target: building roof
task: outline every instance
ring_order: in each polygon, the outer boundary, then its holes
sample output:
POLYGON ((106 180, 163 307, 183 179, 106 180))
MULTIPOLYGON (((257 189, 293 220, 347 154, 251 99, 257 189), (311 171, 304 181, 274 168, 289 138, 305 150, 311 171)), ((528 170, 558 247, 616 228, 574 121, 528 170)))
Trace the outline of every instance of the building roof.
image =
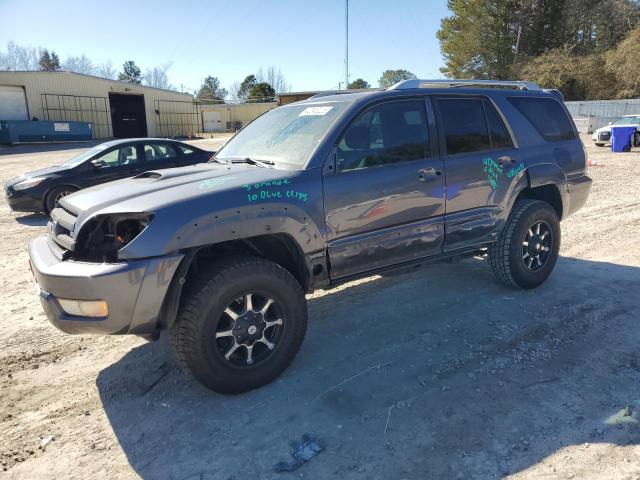
POLYGON ((18 74, 23 75, 25 74, 37 76, 60 75, 65 75, 92 79, 124 85, 150 89, 177 94, 184 95, 190 98, 194 98, 190 94, 173 90, 159 88, 142 84, 134 84, 127 82, 123 82, 118 80, 86 74, 61 70, 49 71, 37 71, 15 70, 0 70, 0 77, 4 74, 18 74))

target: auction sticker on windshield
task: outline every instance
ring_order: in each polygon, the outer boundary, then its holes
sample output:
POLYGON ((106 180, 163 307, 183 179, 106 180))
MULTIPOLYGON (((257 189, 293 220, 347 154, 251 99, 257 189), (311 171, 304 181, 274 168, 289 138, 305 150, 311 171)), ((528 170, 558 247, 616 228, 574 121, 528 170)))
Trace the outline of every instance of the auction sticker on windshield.
POLYGON ((303 110, 299 115, 300 116, 322 116, 329 112, 333 107, 331 106, 319 106, 317 107, 308 107, 303 110))

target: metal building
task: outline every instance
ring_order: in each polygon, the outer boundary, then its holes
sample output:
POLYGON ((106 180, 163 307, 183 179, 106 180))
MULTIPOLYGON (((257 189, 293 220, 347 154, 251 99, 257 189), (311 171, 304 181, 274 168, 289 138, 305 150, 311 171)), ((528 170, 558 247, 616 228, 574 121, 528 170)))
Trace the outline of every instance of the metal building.
POLYGON ((164 137, 181 136, 202 131, 202 118, 192 95, 75 73, 58 71, 31 72, 13 71, 0 71, 0 120, 22 120, 75 121, 91 123, 94 138, 164 137))

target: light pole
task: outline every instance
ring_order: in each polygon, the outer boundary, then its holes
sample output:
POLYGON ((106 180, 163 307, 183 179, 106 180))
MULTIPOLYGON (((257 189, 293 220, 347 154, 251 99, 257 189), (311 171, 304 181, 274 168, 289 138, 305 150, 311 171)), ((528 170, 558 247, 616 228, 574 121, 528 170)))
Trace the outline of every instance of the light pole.
POLYGON ((345 0, 345 61, 344 59, 345 65, 345 90, 349 88, 349 78, 348 55, 348 0, 345 0))

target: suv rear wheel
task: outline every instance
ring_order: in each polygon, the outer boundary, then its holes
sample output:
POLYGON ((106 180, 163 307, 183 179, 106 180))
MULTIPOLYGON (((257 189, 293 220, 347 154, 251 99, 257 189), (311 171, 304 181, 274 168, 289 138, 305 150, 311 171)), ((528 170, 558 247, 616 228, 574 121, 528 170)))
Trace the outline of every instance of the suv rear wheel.
POLYGON ((171 334, 175 350, 180 361, 204 386, 221 393, 242 393, 269 383, 281 374, 291 362, 297 353, 305 336, 307 321, 307 309, 303 289, 290 273, 275 263, 255 257, 235 257, 217 264, 201 274, 193 283, 187 292, 171 334))
POLYGON ((560 228, 558 216, 553 207, 546 202, 526 199, 520 201, 515 205, 497 242, 492 245, 489 250, 489 257, 492 270, 497 279, 508 286, 529 289, 537 287, 549 277, 557 261, 560 244, 560 228))

